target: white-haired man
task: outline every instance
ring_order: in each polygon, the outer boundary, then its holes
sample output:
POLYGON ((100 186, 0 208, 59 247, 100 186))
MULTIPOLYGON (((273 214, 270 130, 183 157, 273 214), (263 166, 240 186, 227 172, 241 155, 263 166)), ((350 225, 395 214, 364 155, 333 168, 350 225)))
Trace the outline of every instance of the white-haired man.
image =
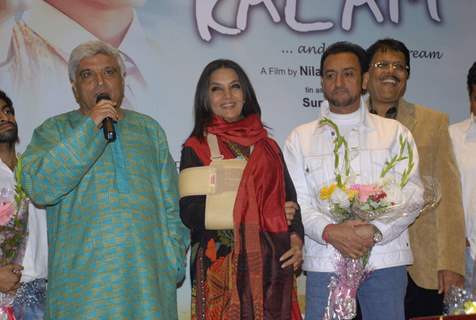
POLYGON ((72 52, 69 61, 69 73, 72 87, 79 109, 49 119, 35 130, 32 140, 23 157, 23 179, 25 189, 34 201, 47 206, 50 250, 47 317, 52 319, 177 319, 176 284, 184 275, 185 252, 188 242, 186 229, 181 223, 178 212, 177 175, 175 165, 170 155, 164 131, 155 120, 142 114, 121 108, 124 95, 124 64, 118 50, 102 42, 94 41, 77 46, 72 52), (115 140, 106 140, 100 127, 107 117, 114 121, 115 140))

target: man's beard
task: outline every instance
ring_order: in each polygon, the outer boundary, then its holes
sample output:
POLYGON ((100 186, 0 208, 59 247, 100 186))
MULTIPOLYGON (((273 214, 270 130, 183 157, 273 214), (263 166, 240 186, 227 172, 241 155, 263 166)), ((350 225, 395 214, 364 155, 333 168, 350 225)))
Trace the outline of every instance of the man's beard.
POLYGON ((346 107, 351 105, 356 101, 360 99, 360 96, 358 96, 354 97, 350 95, 348 91, 347 92, 347 97, 338 99, 339 98, 334 98, 324 93, 324 97, 329 101, 329 105, 335 107, 346 107))
POLYGON ((11 123, 13 126, 14 127, 9 130, 4 132, 0 132, 0 143, 8 143, 12 144, 16 143, 19 139, 18 134, 18 129, 16 124, 11 122, 8 123, 11 123))

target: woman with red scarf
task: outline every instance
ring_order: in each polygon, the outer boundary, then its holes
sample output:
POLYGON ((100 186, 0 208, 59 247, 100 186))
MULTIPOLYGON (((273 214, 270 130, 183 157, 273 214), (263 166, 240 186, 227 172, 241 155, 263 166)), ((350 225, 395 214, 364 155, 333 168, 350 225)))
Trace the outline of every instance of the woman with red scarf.
POLYGON ((184 145, 181 157, 180 170, 210 165, 212 156, 209 135, 216 137, 215 147, 224 159, 242 159, 246 161, 234 202, 232 224, 229 230, 211 230, 205 225, 206 195, 183 196, 180 201, 180 214, 183 222, 191 231, 192 242, 191 257, 192 303, 192 319, 214 319, 292 320, 301 319, 296 293, 294 271, 298 270, 302 261, 302 250, 304 234, 300 213, 296 203, 296 192, 283 160, 281 152, 276 142, 270 138, 260 119, 260 108, 253 88, 246 74, 238 64, 229 60, 215 60, 206 66, 198 82, 194 101, 195 122, 194 129, 184 145), (294 210, 295 214, 287 221, 286 214, 294 210))

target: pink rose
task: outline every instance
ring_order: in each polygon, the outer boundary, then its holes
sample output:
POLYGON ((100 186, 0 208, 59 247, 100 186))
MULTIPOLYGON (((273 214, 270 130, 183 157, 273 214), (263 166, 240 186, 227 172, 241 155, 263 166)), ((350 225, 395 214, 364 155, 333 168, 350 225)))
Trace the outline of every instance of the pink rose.
POLYGON ((368 200, 369 196, 376 192, 377 190, 374 186, 370 185, 359 185, 358 196, 360 202, 365 202, 368 200))
POLYGON ((15 211, 15 207, 13 202, 6 202, 8 203, 4 203, 0 204, 0 225, 3 226, 7 224, 10 220, 15 211))

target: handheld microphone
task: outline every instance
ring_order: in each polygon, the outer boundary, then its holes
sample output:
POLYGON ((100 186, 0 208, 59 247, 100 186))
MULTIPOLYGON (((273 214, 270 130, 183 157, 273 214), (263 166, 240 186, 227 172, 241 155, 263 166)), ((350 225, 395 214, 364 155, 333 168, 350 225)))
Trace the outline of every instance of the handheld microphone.
MULTIPOLYGON (((105 139, 109 142, 115 141, 116 137, 116 133, 114 128, 113 121, 109 116, 102 121, 102 126, 105 139)), ((96 104, 102 100, 109 100, 111 99, 108 93, 101 93, 97 96, 96 100, 96 104)))

